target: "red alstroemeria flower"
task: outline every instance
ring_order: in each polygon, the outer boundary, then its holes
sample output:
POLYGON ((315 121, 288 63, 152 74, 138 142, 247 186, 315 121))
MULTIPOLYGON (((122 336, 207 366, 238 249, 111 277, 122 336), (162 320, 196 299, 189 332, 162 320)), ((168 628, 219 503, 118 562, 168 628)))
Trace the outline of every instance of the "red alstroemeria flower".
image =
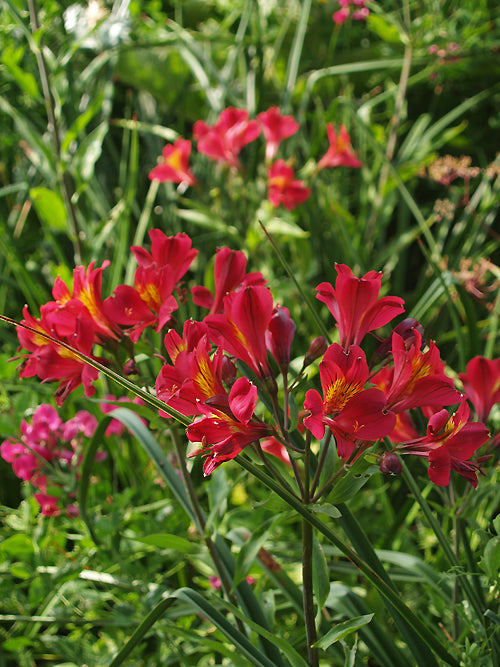
POLYGON ((132 246, 132 251, 139 265, 134 275, 134 286, 120 285, 114 290, 113 295, 105 300, 104 307, 106 314, 120 325, 129 327, 128 334, 133 342, 137 342, 143 330, 149 326, 155 326, 157 332, 169 322, 172 312, 177 309, 177 302, 173 295, 176 286, 199 252, 191 247, 191 239, 185 234, 180 233, 173 237, 167 237, 161 230, 155 229, 149 232, 151 243, 151 253, 139 246, 132 246))
POLYGON ((357 168, 364 165, 355 155, 352 149, 350 137, 344 125, 340 125, 338 136, 332 123, 327 123, 327 132, 330 144, 329 148, 327 152, 318 163, 318 169, 343 166, 357 168))
POLYGON ((172 144, 167 144, 164 148, 162 152, 163 159, 157 166, 153 168, 149 174, 150 180, 158 180, 162 182, 185 183, 191 186, 196 185, 197 181, 189 168, 189 159, 191 151, 191 141, 180 138, 172 144))
POLYGON ((69 336, 73 333, 75 325, 75 319, 85 317, 91 320, 97 338, 96 342, 104 342, 108 339, 117 340, 121 337, 121 330, 104 312, 101 294, 102 272, 110 263, 107 259, 100 268, 94 268, 96 262, 91 262, 86 271, 83 266, 77 266, 73 273, 73 286, 72 293, 58 275, 53 288, 53 296, 57 305, 51 311, 49 318, 51 324, 59 336, 69 336))
POLYGON ((223 312, 223 300, 226 295, 248 285, 264 285, 266 281, 260 272, 246 273, 247 259, 242 251, 237 251, 225 247, 217 249, 214 267, 214 276, 215 294, 205 287, 201 286, 195 286, 191 288, 194 304, 210 310, 209 315, 223 312))
POLYGON ((481 447, 489 438, 489 433, 483 422, 469 422, 470 409, 464 400, 453 415, 449 416, 447 410, 440 410, 429 419, 426 436, 404 444, 398 451, 403 454, 410 454, 427 458, 429 462, 429 479, 434 483, 440 486, 445 486, 449 484, 450 471, 454 470, 464 477, 476 488, 477 480, 476 474, 479 469, 478 465, 469 461, 475 451, 481 447))
MULTIPOLYGON (((226 391, 222 382, 223 368, 223 350, 219 347, 211 359, 210 357, 211 345, 204 334, 192 349, 181 350, 177 355, 173 366, 165 364, 162 368, 156 380, 156 389, 157 397, 171 407, 188 416, 200 414, 202 402, 214 397, 225 395, 226 391)), ((169 416, 165 412, 160 412, 161 416, 169 416)))
POLYGON ((364 351, 353 344, 346 353, 340 345, 334 343, 327 350, 319 366, 323 398, 315 389, 307 390, 304 408, 310 413, 303 420, 304 424, 318 440, 325 434, 325 427, 330 427, 336 439, 340 458, 347 458, 351 455, 355 440, 376 440, 389 434, 395 426, 396 418, 394 414, 384 412, 386 397, 381 390, 374 388, 364 389, 369 373, 364 351))
POLYGON ((249 114, 247 110, 230 107, 221 112, 217 121, 212 127, 200 120, 195 123, 193 129, 193 134, 197 144, 198 151, 219 162, 225 162, 235 169, 239 169, 241 166, 238 156, 244 146, 253 141, 258 137, 261 131, 258 121, 249 119, 249 114))
MULTIPOLYGON (((43 381, 50 382, 60 380, 61 382, 55 394, 57 404, 61 405, 69 394, 81 384, 84 385, 85 394, 88 398, 96 392, 91 383, 98 378, 98 371, 80 359, 78 355, 34 332, 18 327, 17 332, 20 343, 28 352, 24 359, 19 373, 20 377, 32 377, 36 375, 43 381)), ((86 318, 76 319, 72 335, 67 337, 59 336, 50 324, 47 315, 53 311, 54 303, 50 302, 41 307, 41 320, 34 319, 29 313, 26 306, 23 311, 24 318, 21 322, 42 333, 46 333, 81 352, 87 356, 92 356, 92 349, 94 341, 94 328, 90 319, 86 318)))
POLYGON ((268 288, 260 285, 252 285, 230 294, 224 298, 224 314, 216 314, 207 316, 204 320, 209 329, 212 340, 216 345, 220 346, 231 355, 242 361, 262 379, 274 376, 268 361, 266 342, 266 332, 272 316, 274 307, 272 295, 268 288))
POLYGON ((277 154, 278 148, 282 140, 291 136, 297 132, 299 128, 299 123, 291 116, 284 116, 278 107, 275 106, 270 108, 266 111, 258 114, 257 117, 261 124, 266 141, 265 159, 267 163, 273 160, 277 154))
POLYGON ((422 339, 419 331, 414 329, 415 343, 407 349, 404 339, 394 331, 392 338, 392 353, 394 365, 383 369, 372 378, 372 382, 380 387, 387 395, 386 409, 398 413, 406 410, 424 406, 436 409, 448 405, 459 403, 464 396, 454 388, 452 379, 444 374, 444 365, 440 358, 439 351, 432 340, 428 352, 421 353, 422 339))
POLYGON ((493 406, 500 401, 500 359, 491 360, 481 356, 477 356, 470 360, 466 367, 466 373, 458 373, 459 377, 463 384, 465 393, 475 409, 478 421, 486 422, 493 406))
POLYGON ((213 400, 200 404, 200 410, 205 416, 191 424, 186 430, 189 441, 196 443, 201 443, 202 447, 193 452, 188 456, 202 455, 206 457, 203 469, 204 475, 208 475, 223 462, 233 459, 248 445, 264 437, 272 434, 273 428, 264 423, 252 421, 257 401, 257 388, 245 377, 237 379, 228 395, 217 397, 213 400))
POLYGON ((334 288, 330 283, 324 282, 317 286, 317 299, 325 303, 336 321, 340 336, 340 343, 346 350, 351 344, 359 345, 366 333, 383 326, 404 311, 404 300, 399 297, 389 296, 378 298, 381 287, 382 272, 373 271, 369 272, 359 279, 354 276, 351 269, 342 263, 335 266, 338 276, 334 288))
POLYGON ((273 164, 268 172, 268 197, 272 205, 277 208, 282 203, 287 210, 291 210, 308 199, 310 195, 311 189, 305 186, 301 180, 294 180, 294 172, 292 168, 286 164, 284 160, 280 159, 273 164))

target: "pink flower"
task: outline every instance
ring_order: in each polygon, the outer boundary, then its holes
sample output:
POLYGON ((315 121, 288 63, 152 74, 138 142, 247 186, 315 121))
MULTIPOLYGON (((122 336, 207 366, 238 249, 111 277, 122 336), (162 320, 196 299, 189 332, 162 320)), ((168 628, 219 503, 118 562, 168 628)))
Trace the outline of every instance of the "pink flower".
POLYGON ((334 13, 332 17, 333 21, 338 25, 341 25, 346 22, 349 17, 350 13, 350 11, 348 7, 344 7, 334 12, 334 13))
POLYGON ((247 110, 230 107, 222 111, 217 122, 212 126, 207 125, 204 121, 199 120, 194 124, 193 131, 194 137, 197 142, 198 151, 219 162, 225 162, 235 169, 239 169, 241 165, 238 157, 243 147, 257 138, 261 131, 258 121, 249 119, 249 114, 247 110))
POLYGON ((355 155, 352 149, 349 135, 344 125, 340 125, 338 136, 332 123, 327 123, 327 132, 330 144, 328 151, 318 163, 318 169, 322 169, 328 167, 336 167, 341 166, 357 168, 362 166, 363 164, 355 155))
POLYGON ((500 359, 491 360, 481 356, 477 356, 470 360, 466 368, 466 373, 460 373, 458 374, 463 384, 466 395, 475 408, 478 421, 486 422, 493 406, 500 401, 500 359))
POLYGON ((312 190, 305 186, 301 180, 294 180, 294 172, 292 168, 286 164, 284 160, 280 159, 273 164, 268 172, 268 196, 271 203, 275 208, 281 204, 283 204, 287 210, 291 210, 308 199, 312 190))
POLYGON ((267 162, 273 160, 277 153, 279 145, 283 139, 290 137, 298 131, 299 127, 299 123, 291 116, 283 116, 278 107, 270 107, 266 112, 259 113, 257 117, 261 124, 266 141, 266 146, 265 157, 267 162))
POLYGON ((350 344, 359 345, 366 333, 383 326, 404 311, 404 300, 398 297, 389 296, 378 298, 381 287, 381 273, 374 271, 369 272, 359 279, 353 276, 352 270, 344 264, 337 264, 335 268, 338 274, 334 289, 330 283, 324 282, 317 286, 317 299, 325 303, 336 321, 340 336, 340 344, 347 350, 350 344))
POLYGON ((157 166, 153 168, 149 174, 151 180, 158 180, 161 182, 185 183, 192 186, 198 182, 189 169, 189 159, 191 151, 191 141, 180 138, 172 144, 167 144, 162 151, 163 159, 157 166))
POLYGON ((290 359, 290 350, 296 328, 295 322, 291 319, 290 314, 287 308, 279 305, 275 307, 265 335, 267 348, 272 354, 282 373, 287 373, 290 359))

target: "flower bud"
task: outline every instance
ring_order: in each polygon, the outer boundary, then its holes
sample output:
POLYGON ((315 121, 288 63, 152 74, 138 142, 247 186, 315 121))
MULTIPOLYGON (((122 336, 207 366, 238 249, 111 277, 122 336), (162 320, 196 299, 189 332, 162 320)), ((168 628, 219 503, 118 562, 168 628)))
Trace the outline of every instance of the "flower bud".
POLYGON ((304 367, 307 366, 317 359, 321 357, 325 353, 328 346, 327 339, 323 336, 318 336, 312 340, 307 353, 304 359, 304 367))
POLYGON ((236 379, 237 370, 236 366, 232 360, 228 356, 224 355, 222 358, 222 379, 226 386, 230 389, 234 383, 236 379))
POLYGON ((400 461, 396 454, 389 452, 385 452, 381 458, 380 465, 380 470, 384 475, 388 475, 392 474, 396 475, 400 474, 402 470, 402 466, 400 461))
POLYGON ((403 338, 407 350, 409 350, 411 346, 415 344, 415 329, 420 333, 422 342, 421 345, 421 350, 425 347, 424 330, 421 324, 414 318, 409 317, 405 319, 396 326, 391 334, 384 340, 375 353, 375 359, 383 360, 387 358, 391 351, 392 347, 392 339, 393 333, 396 333, 403 338))
POLYGON ((136 364, 134 359, 133 358, 128 360, 125 364, 123 368, 123 372, 125 376, 137 375, 139 374, 139 370, 136 364))

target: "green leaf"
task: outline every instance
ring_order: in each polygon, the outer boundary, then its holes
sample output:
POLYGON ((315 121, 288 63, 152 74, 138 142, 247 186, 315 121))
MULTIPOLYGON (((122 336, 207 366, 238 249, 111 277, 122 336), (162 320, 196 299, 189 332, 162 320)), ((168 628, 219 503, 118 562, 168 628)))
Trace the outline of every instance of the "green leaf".
POLYGON ((318 607, 321 610, 324 606, 330 592, 330 583, 327 562, 322 548, 315 534, 313 536, 313 589, 318 607))
POLYGON ((20 534, 16 534, 4 540, 0 544, 0 554, 4 555, 10 558, 14 557, 17 560, 22 560, 26 557, 31 556, 34 552, 34 547, 32 539, 26 535, 20 534))
POLYGON ((361 456, 349 468, 345 476, 336 481, 332 490, 328 496, 328 502, 334 505, 344 502, 355 495, 368 481, 373 474, 379 472, 378 466, 372 465, 361 456))
POLYGON ((481 563, 483 569, 491 579, 498 579, 500 568, 500 536, 496 536, 488 541, 486 545, 481 563))
POLYGON ((367 19, 367 26, 384 41, 390 43, 400 43, 403 41, 399 30, 394 24, 390 23, 384 18, 378 14, 370 13, 367 19))
POLYGON ((312 512, 325 514, 333 518, 340 518, 342 515, 338 508, 333 505, 329 503, 325 503, 321 504, 310 505, 309 507, 312 512))
POLYGON ((188 554, 193 553, 197 553, 199 549, 198 545, 192 543, 188 540, 177 535, 161 533, 156 533, 141 538, 135 537, 128 537, 128 539, 163 549, 172 549, 179 552, 188 554))
POLYGON ((58 193, 43 187, 36 187, 29 190, 31 200, 39 217, 48 228, 57 231, 66 231, 68 226, 66 210, 62 198, 58 193))
POLYGON ((373 612, 369 614, 363 615, 338 624, 333 628, 323 637, 313 645, 316 647, 325 650, 334 643, 342 639, 351 633, 356 631, 370 622, 374 615, 373 612))

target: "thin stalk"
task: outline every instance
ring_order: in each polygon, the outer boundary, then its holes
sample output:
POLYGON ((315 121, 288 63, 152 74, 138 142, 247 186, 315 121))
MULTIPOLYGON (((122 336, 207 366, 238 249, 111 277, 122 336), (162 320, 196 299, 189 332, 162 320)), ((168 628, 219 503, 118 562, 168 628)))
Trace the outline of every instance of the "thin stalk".
MULTIPOLYGON (((73 189, 68 172, 62 168, 60 132, 55 111, 54 102, 50 86, 48 72, 43 53, 43 48, 40 42, 35 51, 47 114, 48 124, 54 148, 57 178, 67 215, 70 229, 70 236, 73 246, 75 264, 81 264, 83 252, 79 228, 71 197, 73 189)), ((30 19, 33 34, 40 30, 36 0, 28 0, 30 19)))
MULTIPOLYGON (((187 491, 192 509, 196 518, 198 531, 205 543, 209 552, 221 582, 222 589, 227 599, 236 606, 238 606, 237 600, 235 595, 231 593, 231 582, 228 574, 223 564, 216 547, 209 535, 205 534, 206 523, 203 511, 199 503, 185 460, 185 455, 182 446, 177 428, 173 427, 171 430, 171 434, 185 487, 187 491)), ((239 630, 246 636, 246 630, 244 625, 240 619, 235 618, 239 630)))
POLYGON ((352 549, 337 537, 335 533, 314 513, 299 500, 295 498, 284 489, 270 476, 264 471, 250 462, 246 457, 240 455, 235 459, 238 463, 266 486, 273 491, 310 523, 347 557, 366 577, 376 588, 380 594, 390 602, 402 615, 426 644, 431 649, 448 664, 454 667, 459 667, 459 661, 451 655, 419 617, 412 612, 402 600, 398 592, 392 588, 352 549))
POLYGON ((276 253, 283 267, 295 285, 304 302, 311 313, 321 333, 330 344, 330 337, 328 331, 313 307, 299 282, 296 277, 295 273, 284 257, 274 239, 260 220, 258 221, 266 236, 276 253))
MULTIPOLYGON (((455 642, 460 634, 460 624, 457 609, 457 605, 460 599, 460 587, 458 578, 455 573, 454 576, 452 597, 453 611, 453 622, 452 637, 455 642)), ((460 546, 458 531, 458 521, 456 513, 454 513, 452 521, 453 529, 452 528, 453 542, 453 550, 455 554, 455 558, 459 560, 459 544, 460 546)), ((453 482, 450 478, 449 492, 450 506, 453 507, 455 503, 454 496, 453 482)))
POLYGON ((320 477, 321 473, 329 448, 330 442, 331 442, 332 432, 328 429, 325 440, 322 447, 318 464, 311 486, 311 491, 310 489, 311 496, 313 496, 319 482, 320 477))
MULTIPOLYGON (((309 667, 318 667, 318 649, 313 646, 317 640, 317 634, 315 620, 314 605, 313 582, 313 527, 304 516, 302 522, 302 584, 304 616, 306 633, 307 652, 309 667)), ((304 459, 304 480, 303 501, 306 506, 310 503, 310 453, 311 435, 308 431, 304 459)))
POLYGON ((274 466, 265 455, 263 451, 259 441, 255 443, 255 448, 264 465, 268 468, 269 472, 286 488, 288 492, 295 496, 298 500, 300 498, 293 490, 288 483, 274 466))
POLYGON ((451 567, 454 568, 456 575, 460 577, 460 583, 466 595, 478 618, 484 623, 484 610, 474 591, 464 570, 432 512, 427 502, 421 494, 417 484, 405 463, 400 456, 402 467, 402 473, 405 480, 416 500, 420 506, 442 549, 451 567))

